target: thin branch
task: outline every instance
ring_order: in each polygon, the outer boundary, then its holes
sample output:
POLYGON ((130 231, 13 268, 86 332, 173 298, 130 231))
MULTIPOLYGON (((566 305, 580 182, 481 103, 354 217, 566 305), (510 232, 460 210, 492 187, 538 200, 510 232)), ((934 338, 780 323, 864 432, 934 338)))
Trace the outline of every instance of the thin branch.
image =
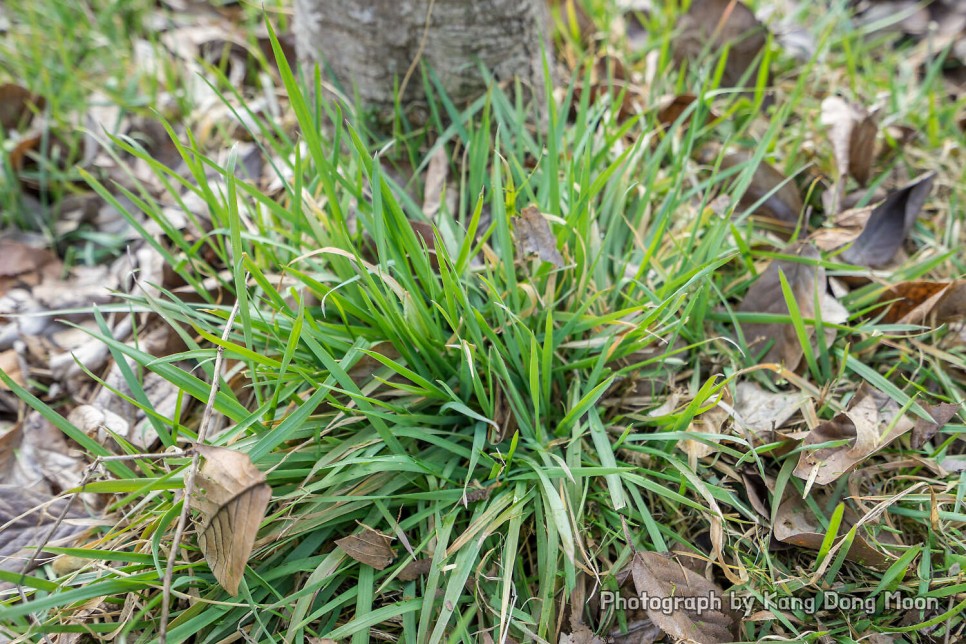
MULTIPOLYGON (((181 541, 190 511, 190 500, 193 492, 200 459, 200 455, 196 451, 186 473, 182 508, 174 536, 164 575, 162 593, 162 608, 159 635, 159 644, 166 644, 167 630, 169 618, 174 567, 181 541)), ((207 403, 202 418, 196 443, 204 443, 213 413, 214 404, 217 396, 223 361, 224 347, 219 345, 216 351, 216 358, 213 370, 212 383, 207 403)), ((225 326, 221 340, 227 341, 239 308, 239 301, 237 298, 225 326)))

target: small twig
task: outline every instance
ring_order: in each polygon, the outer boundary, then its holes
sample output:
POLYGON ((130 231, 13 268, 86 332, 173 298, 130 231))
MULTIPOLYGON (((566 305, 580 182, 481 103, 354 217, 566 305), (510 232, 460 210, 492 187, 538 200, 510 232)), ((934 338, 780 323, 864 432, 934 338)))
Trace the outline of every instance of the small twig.
MULTIPOLYGON (((159 643, 165 644, 170 610, 171 590, 175 562, 190 511, 190 499, 193 492, 200 459, 200 455, 196 451, 186 473, 182 509, 175 532, 163 580, 161 619, 159 629, 159 643)), ((204 443, 213 413, 214 404, 218 392, 219 382, 223 361, 224 347, 219 345, 216 350, 216 356, 209 396, 200 425, 196 443, 200 444, 204 443)), ((234 321, 239 309, 239 301, 237 298, 225 326, 221 340, 228 341, 234 321)))
POLYGON ((400 97, 404 96, 405 90, 423 54, 427 40, 432 20, 432 14, 436 0, 430 0, 423 32, 420 40, 416 54, 402 81, 401 81, 398 93, 400 97))

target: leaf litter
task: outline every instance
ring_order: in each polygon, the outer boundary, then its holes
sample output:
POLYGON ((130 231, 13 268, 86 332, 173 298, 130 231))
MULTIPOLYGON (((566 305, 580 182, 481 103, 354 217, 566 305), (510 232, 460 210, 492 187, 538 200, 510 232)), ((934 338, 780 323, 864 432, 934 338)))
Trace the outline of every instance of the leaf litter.
POLYGON ((236 595, 272 493, 264 474, 256 468, 247 454, 217 446, 198 444, 193 448, 205 458, 199 473, 198 484, 191 505, 200 513, 198 545, 214 575, 223 588, 232 595, 236 595))

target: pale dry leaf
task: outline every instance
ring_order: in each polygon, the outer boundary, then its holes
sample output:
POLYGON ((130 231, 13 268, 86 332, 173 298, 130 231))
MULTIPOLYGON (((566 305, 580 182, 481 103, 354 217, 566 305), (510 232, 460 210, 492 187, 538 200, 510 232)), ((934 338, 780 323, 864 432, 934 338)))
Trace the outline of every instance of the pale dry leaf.
POLYGON ((596 635, 586 624, 580 624, 568 634, 561 633, 557 644, 606 644, 606 640, 596 635))
POLYGON ((911 429, 915 424, 906 416, 898 417, 900 409, 897 403, 887 395, 863 383, 853 397, 845 411, 812 429, 803 441, 804 448, 794 471, 795 476, 822 485, 831 483, 911 429), (845 444, 808 450, 809 446, 844 440, 845 444))
POLYGON ((904 187, 889 194, 885 201, 873 209, 862 231, 852 244, 841 253, 841 260, 857 265, 878 268, 889 264, 901 247, 920 213, 931 191, 935 178, 935 173, 929 173, 918 178, 904 187))
POLYGON ((260 525, 264 517, 272 493, 264 474, 255 467, 248 455, 231 449, 197 443, 193 448, 206 459, 198 474, 199 488, 192 493, 192 506, 198 510, 202 520, 199 529, 199 546, 219 584, 232 595, 236 595, 260 525))
POLYGON ((336 544, 340 547, 354 560, 379 570, 386 568, 394 559, 394 554, 390 546, 391 539, 387 536, 366 526, 362 533, 352 535, 336 540, 336 544))
MULTIPOLYGON (((820 550, 826 535, 826 530, 799 494, 790 494, 780 503, 776 512, 773 533, 778 541, 813 550, 820 550)), ((866 533, 864 527, 860 526, 856 531, 855 537, 845 556, 847 560, 863 565, 879 568, 886 567, 895 561, 895 557, 882 551, 866 533)), ((836 543, 840 542, 860 519, 848 508, 843 517, 836 543)), ((880 531, 881 538, 886 539, 890 532, 880 531)), ((896 545, 895 540, 891 540, 890 545, 896 545)))
POLYGON ((678 601, 680 608, 666 613, 659 610, 647 610, 648 617, 667 634, 675 639, 712 644, 733 641, 735 636, 735 617, 727 611, 728 602, 723 600, 724 594, 720 587, 683 565, 671 556, 653 552, 637 552, 630 565, 635 587, 639 595, 648 597, 650 602, 656 601, 667 602, 678 601), (717 597, 722 600, 722 608, 699 611, 685 609, 686 598, 704 598, 717 597))
MULTIPOLYGON (((0 532, 0 570, 21 572, 34 554, 35 548, 41 544, 62 546, 70 544, 78 534, 83 532, 91 526, 91 516, 86 512, 80 499, 55 498, 46 492, 9 485, 0 485, 0 525, 5 526, 0 532), (63 521, 57 522, 68 503, 70 504, 63 521)), ((47 563, 53 556, 41 555, 34 562, 34 567, 47 563)))
MULTIPOLYGON (((724 426, 730 417, 728 409, 732 407, 732 396, 728 388, 722 388, 720 396, 713 408, 695 417, 690 424, 688 432, 707 434, 717 437, 725 437, 724 426), (722 406, 717 403, 725 403, 722 406)), ((696 470, 697 460, 708 456, 717 451, 716 446, 693 439, 684 439, 677 444, 688 456, 691 468, 696 470)))
POLYGON ((765 442, 773 441, 775 430, 782 428, 793 415, 797 414, 806 397, 801 393, 769 392, 753 381, 741 381, 736 388, 736 398, 734 408, 740 422, 738 424, 741 428, 749 430, 756 441, 765 442))
POLYGON ((108 438, 115 434, 125 439, 128 439, 129 426, 125 420, 113 412, 90 405, 80 405, 72 410, 68 416, 68 421, 86 434, 103 445, 108 438))
POLYGON ((875 149, 878 126, 874 113, 836 96, 832 96, 823 100, 821 108, 821 122, 827 129, 827 134, 832 146, 840 182, 845 176, 851 176, 863 186, 871 176, 872 163, 875 157, 875 149))
POLYGON ((432 221, 441 208, 450 168, 449 159, 445 147, 441 145, 430 158, 427 168, 424 184, 423 199, 423 214, 432 221))
POLYGON ((514 219, 514 238, 517 251, 518 259, 525 259, 535 255, 541 260, 550 263, 559 268, 564 267, 564 260, 557 248, 556 239, 552 232, 548 221, 536 207, 531 205, 523 208, 518 218, 514 219))

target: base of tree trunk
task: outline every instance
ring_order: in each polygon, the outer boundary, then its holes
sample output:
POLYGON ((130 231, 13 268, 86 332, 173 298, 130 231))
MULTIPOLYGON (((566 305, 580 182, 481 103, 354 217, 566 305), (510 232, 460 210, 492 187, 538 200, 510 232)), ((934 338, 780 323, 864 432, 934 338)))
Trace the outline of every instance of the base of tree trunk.
POLYGON ((535 115, 544 115, 544 57, 552 58, 548 35, 548 20, 545 0, 296 0, 294 29, 300 59, 307 70, 320 63, 324 79, 331 81, 351 104, 357 99, 365 106, 372 109, 379 121, 392 120, 398 89, 404 90, 399 102, 412 122, 424 122, 428 114, 421 65, 425 65, 435 73, 451 101, 462 107, 483 94, 487 88, 480 67, 488 68, 496 81, 510 90, 518 79, 527 99, 533 102, 535 115))

